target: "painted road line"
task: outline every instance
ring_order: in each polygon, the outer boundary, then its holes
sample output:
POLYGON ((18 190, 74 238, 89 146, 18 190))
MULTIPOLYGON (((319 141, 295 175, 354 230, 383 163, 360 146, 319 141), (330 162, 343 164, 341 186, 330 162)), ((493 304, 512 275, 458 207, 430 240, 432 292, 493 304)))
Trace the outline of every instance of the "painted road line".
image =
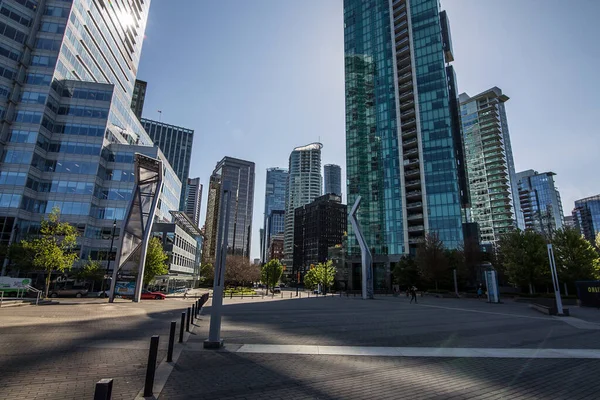
POLYGON ((600 359, 600 350, 586 349, 548 349, 526 348, 480 348, 418 347, 381 347, 359 346, 328 346, 306 345, 281 345, 259 344, 245 344, 228 347, 224 350, 237 353, 274 354, 305 355, 334 355, 347 356, 410 357, 455 358, 507 358, 530 359, 600 359))

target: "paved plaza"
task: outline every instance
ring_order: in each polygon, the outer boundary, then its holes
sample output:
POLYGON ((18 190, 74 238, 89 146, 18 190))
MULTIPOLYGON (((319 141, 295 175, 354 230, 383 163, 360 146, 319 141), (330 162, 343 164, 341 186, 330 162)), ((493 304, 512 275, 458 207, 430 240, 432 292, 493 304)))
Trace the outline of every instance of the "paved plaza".
POLYGON ((419 298, 419 305, 410 304, 405 297, 381 297, 365 302, 357 297, 289 298, 289 292, 284 292, 284 298, 225 299, 222 331, 225 347, 218 351, 204 350, 202 344, 208 334, 210 301, 204 308, 185 344, 175 346, 181 353, 171 367, 164 362, 170 320, 179 320, 181 312, 193 300, 173 299, 155 301, 107 303, 101 300, 62 300, 60 305, 0 308, 0 398, 55 399, 92 399, 95 382, 103 378, 114 378, 113 399, 134 399, 143 386, 149 340, 152 334, 161 335, 159 371, 168 366, 168 374, 157 373, 155 392, 159 399, 243 399, 247 398, 306 399, 493 398, 595 399, 600 391, 600 310, 571 308, 572 318, 560 318, 543 315, 520 303, 490 304, 473 299, 453 299, 419 298))

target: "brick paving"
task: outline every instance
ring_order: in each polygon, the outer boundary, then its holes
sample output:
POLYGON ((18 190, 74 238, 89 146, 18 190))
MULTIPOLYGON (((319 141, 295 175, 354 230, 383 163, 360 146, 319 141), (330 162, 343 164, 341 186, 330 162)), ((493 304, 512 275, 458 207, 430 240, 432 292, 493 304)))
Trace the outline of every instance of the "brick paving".
POLYGON ((143 385, 150 336, 158 333, 161 337, 159 360, 165 357, 170 320, 178 320, 182 309, 192 303, 178 300, 154 301, 144 301, 138 304, 127 302, 109 304, 104 301, 91 299, 73 300, 61 299, 59 305, 1 308, 0 313, 0 399, 70 399, 77 400, 93 398, 95 383, 102 378, 114 378, 113 399, 133 399, 143 385))
MULTIPOLYGON (((600 382, 596 378, 600 370, 600 360, 576 359, 529 359, 377 357, 239 353, 201 350, 201 341, 207 336, 209 319, 206 315, 201 320, 173 371, 158 399, 253 399, 258 398, 281 399, 501 399, 535 398, 552 399, 595 399, 600 389, 600 382)), ((308 344, 350 346, 479 347, 490 348, 583 348, 600 349, 598 330, 578 329, 557 319, 540 314, 519 303, 493 305, 473 300, 463 300, 422 298, 419 305, 411 305, 403 298, 384 297, 373 301, 363 301, 351 298, 296 299, 283 302, 225 302, 222 336, 233 350, 234 344, 308 344)))
MULTIPOLYGON (((399 398, 469 399, 524 398, 565 399, 598 397, 600 361, 584 359, 528 359, 376 357, 238 353, 202 350, 201 344, 208 332, 210 306, 207 306, 158 399, 240 399, 261 397, 278 399, 399 398)), ((600 337, 597 330, 577 328, 558 319, 542 315, 519 303, 492 305, 474 300, 419 298, 419 305, 409 304, 406 298, 381 297, 373 301, 337 297, 290 299, 285 291, 284 298, 225 299, 222 336, 233 350, 233 344, 298 344, 344 346, 376 346, 600 349, 600 337)), ((161 336, 159 360, 164 359, 170 320, 179 321, 180 314, 193 300, 146 301, 139 304, 127 302, 108 304, 100 300, 61 300, 59 305, 0 309, 0 399, 92 399, 95 382, 103 378, 114 378, 113 399, 133 399, 143 386, 149 337, 155 333, 161 336)), ((600 320, 600 311, 574 308, 571 315, 593 323, 600 320)))

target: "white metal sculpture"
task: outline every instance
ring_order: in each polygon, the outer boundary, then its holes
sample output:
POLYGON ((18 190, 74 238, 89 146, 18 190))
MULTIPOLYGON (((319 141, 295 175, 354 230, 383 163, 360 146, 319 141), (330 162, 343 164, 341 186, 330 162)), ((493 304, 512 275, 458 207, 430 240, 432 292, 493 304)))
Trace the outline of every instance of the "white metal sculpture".
POLYGON ((151 235, 154 218, 163 184, 163 165, 161 160, 136 153, 134 161, 135 183, 134 195, 128 207, 125 219, 122 224, 120 239, 121 243, 120 251, 113 270, 109 302, 114 302, 116 283, 119 270, 137 254, 139 259, 135 291, 133 297, 133 302, 138 302, 141 297, 142 286, 147 248, 151 235))
POLYGON ((362 295, 363 299, 374 299, 373 283, 372 256, 363 234, 358 220, 356 214, 361 202, 361 196, 358 196, 349 214, 354 233, 361 249, 362 271, 362 295))

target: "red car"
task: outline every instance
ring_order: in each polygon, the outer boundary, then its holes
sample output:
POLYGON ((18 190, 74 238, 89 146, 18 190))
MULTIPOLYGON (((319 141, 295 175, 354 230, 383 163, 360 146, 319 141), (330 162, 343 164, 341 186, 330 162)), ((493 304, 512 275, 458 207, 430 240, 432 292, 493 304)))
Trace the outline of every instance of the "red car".
POLYGON ((142 290, 141 295, 141 299, 149 299, 162 300, 166 299, 166 295, 160 292, 151 292, 147 290, 142 290))

